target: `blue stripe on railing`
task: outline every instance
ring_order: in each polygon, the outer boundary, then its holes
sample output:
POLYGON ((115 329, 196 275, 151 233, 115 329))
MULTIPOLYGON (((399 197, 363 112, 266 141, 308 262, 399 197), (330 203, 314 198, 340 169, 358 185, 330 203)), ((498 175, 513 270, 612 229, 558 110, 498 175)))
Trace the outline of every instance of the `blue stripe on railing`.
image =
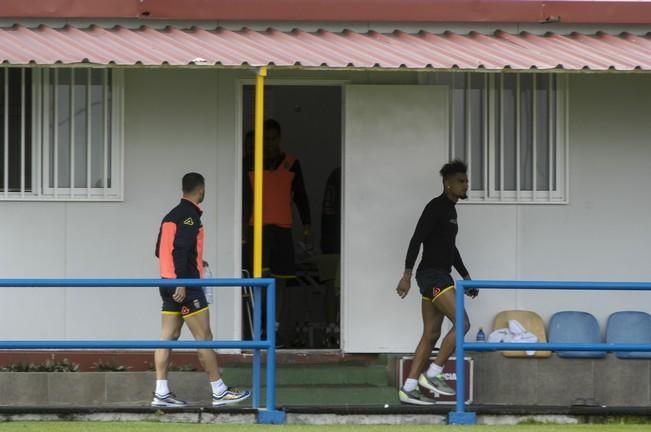
POLYGON ((182 341, 140 340, 0 340, 0 349, 106 349, 201 348, 208 349, 229 348, 254 349, 253 363, 252 402, 253 408, 259 409, 261 386, 261 359, 260 350, 265 349, 267 353, 266 400, 266 413, 279 413, 275 407, 275 289, 275 280, 270 278, 222 279, 211 278, 203 279, 132 279, 0 279, 0 287, 67 288, 112 287, 175 287, 179 286, 194 287, 236 287, 253 286, 255 302, 253 340, 182 341), (266 303, 266 329, 267 339, 261 339, 261 316, 262 292, 265 287, 266 303))
MULTIPOLYGON (((466 413, 464 403, 465 397, 464 354, 466 350, 475 351, 504 351, 509 350, 524 351, 618 351, 627 352, 632 351, 651 352, 651 344, 628 344, 606 343, 591 344, 569 343, 512 343, 464 342, 464 332, 456 332, 456 346, 455 350, 456 362, 456 411, 449 414, 450 423, 466 424, 475 422, 474 413, 466 413)), ((651 283, 645 282, 601 282, 579 281, 511 281, 489 280, 458 280, 456 284, 456 295, 455 299, 456 307, 455 328, 464 328, 463 320, 465 315, 464 300, 464 292, 465 288, 490 289, 525 289, 548 290, 580 290, 645 291, 651 291, 651 283)))
POLYGON ((0 279, 0 287, 98 287, 171 287, 184 286, 193 287, 200 286, 233 287, 252 286, 265 287, 274 282, 274 279, 265 278, 255 279, 173 279, 146 279, 141 279, 0 279))
POLYGON ((172 341, 150 340, 130 340, 126 341, 116 340, 18 340, 12 341, 0 340, 0 349, 153 349, 157 348, 178 349, 216 349, 231 348, 254 349, 268 349, 271 344, 267 341, 235 341, 172 341))
POLYGON ((627 344, 605 343, 586 344, 576 343, 490 343, 464 342, 464 348, 469 351, 496 351, 513 350, 520 351, 524 350, 543 351, 623 351, 627 352, 632 351, 642 351, 651 352, 651 344, 627 344))
POLYGON ((457 285, 467 288, 500 289, 532 289, 555 290, 620 290, 624 291, 639 290, 651 290, 651 283, 645 282, 600 282, 578 281, 510 281, 488 280, 465 280, 457 282, 457 285))

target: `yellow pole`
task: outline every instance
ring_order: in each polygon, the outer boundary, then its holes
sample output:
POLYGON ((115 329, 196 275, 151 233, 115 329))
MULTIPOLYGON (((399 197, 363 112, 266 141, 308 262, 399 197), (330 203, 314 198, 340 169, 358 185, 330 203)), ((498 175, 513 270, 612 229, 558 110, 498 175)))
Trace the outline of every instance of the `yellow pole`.
POLYGON ((263 200, 262 196, 263 188, 263 133, 264 105, 264 80, 267 74, 267 67, 261 67, 258 72, 256 79, 255 120, 254 172, 254 201, 253 234, 254 238, 253 251, 253 277, 258 278, 262 277, 262 210, 263 200))

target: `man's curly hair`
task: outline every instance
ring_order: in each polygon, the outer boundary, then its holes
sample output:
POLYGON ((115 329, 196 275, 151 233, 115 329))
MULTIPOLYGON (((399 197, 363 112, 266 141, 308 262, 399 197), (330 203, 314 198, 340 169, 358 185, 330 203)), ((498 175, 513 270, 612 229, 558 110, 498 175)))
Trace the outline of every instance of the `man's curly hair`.
POLYGON ((462 161, 457 159, 450 162, 446 164, 442 167, 440 171, 440 175, 445 179, 454 174, 460 173, 465 174, 467 173, 467 165, 462 161))

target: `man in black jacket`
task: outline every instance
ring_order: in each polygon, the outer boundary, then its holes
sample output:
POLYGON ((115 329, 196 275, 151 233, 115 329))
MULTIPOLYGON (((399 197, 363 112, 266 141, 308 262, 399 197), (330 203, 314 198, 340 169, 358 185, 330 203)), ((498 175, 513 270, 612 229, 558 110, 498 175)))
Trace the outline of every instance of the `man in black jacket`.
MULTIPOLYGON (((167 214, 162 221, 156 245, 156 255, 159 259, 161 277, 167 279, 191 279, 200 278, 203 272, 203 257, 204 231, 201 219, 202 211, 199 206, 205 195, 205 182, 203 176, 197 173, 187 173, 182 180, 183 196, 180 203, 167 214)), ((161 340, 177 340, 185 323, 196 340, 212 340, 213 336, 210 327, 208 304, 202 287, 159 287, 162 303, 161 340)), ((249 397, 250 392, 228 388, 220 377, 216 355, 212 349, 199 349, 198 354, 200 362, 206 371, 212 388, 212 406, 218 406, 239 402, 249 397)), ((167 378, 171 349, 157 349, 155 353, 156 387, 151 405, 161 407, 175 407, 187 405, 185 401, 176 398, 175 394, 170 391, 167 378)))
MULTIPOLYGON (((424 373, 425 366, 435 344, 440 336, 443 319, 447 317, 454 325, 456 315, 454 282, 450 274, 452 266, 465 279, 470 279, 470 275, 463 262, 455 243, 458 227, 455 205, 459 199, 466 199, 468 187, 467 167, 462 161, 454 161, 443 166, 440 172, 443 179, 444 192, 429 202, 422 213, 408 247, 405 263, 405 270, 396 290, 400 298, 405 298, 410 290, 412 271, 422 243, 424 251, 416 273, 416 278, 422 298, 421 307, 423 323, 423 334, 417 347, 407 380, 399 392, 399 400, 404 403, 419 405, 431 405, 433 401, 423 396, 419 390, 419 385, 439 394, 446 395, 455 395, 454 390, 448 386, 442 373, 443 366, 455 349, 455 330, 454 326, 443 340, 435 359, 424 373)), ((470 324, 466 314, 464 334, 468 331, 470 324)), ((470 290, 467 294, 474 298, 477 294, 477 290, 470 290)))

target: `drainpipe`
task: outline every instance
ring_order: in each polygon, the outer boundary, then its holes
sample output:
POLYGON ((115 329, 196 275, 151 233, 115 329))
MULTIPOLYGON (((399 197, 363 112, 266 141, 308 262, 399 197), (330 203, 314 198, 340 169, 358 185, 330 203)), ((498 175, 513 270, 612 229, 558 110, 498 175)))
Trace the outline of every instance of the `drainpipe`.
POLYGON ((263 130, 264 108, 264 81, 267 74, 267 68, 263 66, 258 71, 256 78, 255 119, 255 135, 254 158, 254 196, 253 241, 253 277, 258 278, 262 277, 262 210, 263 200, 262 196, 263 190, 263 130))

